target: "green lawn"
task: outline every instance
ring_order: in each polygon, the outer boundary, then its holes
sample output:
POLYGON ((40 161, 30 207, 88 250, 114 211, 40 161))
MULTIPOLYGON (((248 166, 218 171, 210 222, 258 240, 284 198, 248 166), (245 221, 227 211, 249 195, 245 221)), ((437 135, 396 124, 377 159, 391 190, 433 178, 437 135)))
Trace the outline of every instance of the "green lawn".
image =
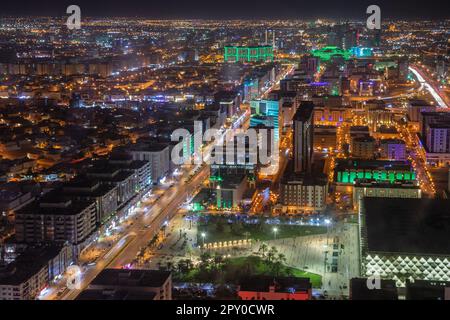
MULTIPOLYGON (((232 269, 248 271, 252 271, 252 275, 274 275, 270 267, 270 264, 265 263, 260 257, 254 256, 247 257, 241 257, 229 259, 229 264, 232 269)), ((320 288, 322 285, 322 276, 320 275, 304 271, 293 267, 283 266, 283 268, 280 272, 279 276, 291 276, 298 277, 309 278, 314 288, 320 288)))
POLYGON ((314 288, 320 288, 322 284, 322 278, 320 275, 308 272, 295 268, 284 266, 276 272, 274 272, 273 265, 272 263, 263 261, 263 259, 257 256, 250 256, 246 257, 240 257, 227 259, 219 270, 202 270, 198 268, 183 274, 175 273, 174 281, 187 282, 211 282, 216 284, 229 283, 239 284, 240 280, 252 275, 289 276, 307 278, 309 278, 314 288))
POLYGON ((217 217, 209 217, 208 219, 200 220, 198 226, 198 237, 197 241, 201 244, 203 241, 200 234, 205 233, 205 243, 208 243, 220 241, 225 241, 247 239, 245 238, 264 241, 283 238, 288 238, 318 234, 322 234, 327 232, 327 228, 322 226, 294 225, 281 224, 276 226, 264 223, 256 224, 248 224, 240 222, 233 223, 229 223, 225 217, 215 216, 217 217), (274 228, 276 228, 277 232, 274 232, 274 228))

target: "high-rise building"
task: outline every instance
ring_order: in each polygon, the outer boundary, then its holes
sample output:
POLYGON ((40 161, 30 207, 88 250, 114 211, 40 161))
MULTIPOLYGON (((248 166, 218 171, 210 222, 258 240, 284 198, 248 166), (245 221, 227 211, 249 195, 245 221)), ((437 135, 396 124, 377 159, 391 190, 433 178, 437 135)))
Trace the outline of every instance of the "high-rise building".
POLYGON ((310 101, 303 101, 293 118, 294 130, 294 171, 298 173, 304 171, 308 172, 311 170, 311 166, 313 151, 313 130, 314 126, 313 115, 314 104, 310 101))

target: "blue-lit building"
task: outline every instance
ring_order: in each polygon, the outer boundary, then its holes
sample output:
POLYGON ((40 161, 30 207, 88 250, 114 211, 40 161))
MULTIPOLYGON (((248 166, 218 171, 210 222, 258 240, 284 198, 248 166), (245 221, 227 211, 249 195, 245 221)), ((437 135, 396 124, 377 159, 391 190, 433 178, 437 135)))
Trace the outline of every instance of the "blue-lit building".
POLYGON ((250 103, 252 117, 251 120, 251 127, 254 127, 259 124, 263 124, 274 127, 274 140, 275 142, 279 141, 281 133, 283 122, 282 115, 282 111, 280 107, 280 102, 277 100, 252 100, 250 103))

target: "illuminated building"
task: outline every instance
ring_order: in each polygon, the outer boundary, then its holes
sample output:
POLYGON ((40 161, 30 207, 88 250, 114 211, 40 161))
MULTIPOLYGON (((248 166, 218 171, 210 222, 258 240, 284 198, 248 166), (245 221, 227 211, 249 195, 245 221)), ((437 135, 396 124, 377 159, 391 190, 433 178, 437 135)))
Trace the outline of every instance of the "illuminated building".
POLYGON ((373 179, 377 181, 390 181, 391 183, 397 181, 416 181, 416 175, 411 166, 408 162, 400 161, 367 160, 349 159, 338 159, 336 164, 335 171, 336 182, 344 184, 353 184, 356 179, 373 179))
POLYGON ((315 103, 316 107, 314 109, 314 123, 327 125, 329 124, 336 125, 343 122, 343 121, 351 119, 352 117, 351 107, 345 106, 338 106, 334 107, 324 106, 317 106, 315 103))
POLYGON ((52 283, 56 276, 63 275, 67 267, 74 262, 69 246, 57 245, 28 246, 23 252, 17 253, 19 254, 15 260, 0 269, 0 300, 32 300, 36 299, 40 292, 52 283))
POLYGON ((366 103, 365 108, 368 125, 372 132, 377 132, 379 128, 384 126, 389 127, 394 126, 394 113, 385 107, 384 102, 376 100, 371 100, 366 103))
POLYGON ((285 176, 280 183, 280 202, 282 206, 281 210, 283 213, 294 214, 304 214, 317 213, 323 211, 326 206, 326 200, 328 189, 327 179, 320 174, 315 175, 286 173, 285 176))
POLYGON ((436 106, 432 106, 427 102, 423 100, 414 99, 408 101, 408 106, 407 104, 408 112, 408 117, 409 121, 414 122, 419 122, 420 118, 420 113, 423 112, 432 112, 436 111, 436 106))
POLYGON ((345 59, 345 60, 349 60, 351 58, 351 54, 350 50, 344 50, 337 47, 332 46, 328 46, 320 49, 312 50, 311 53, 314 57, 318 57, 321 61, 325 61, 326 62, 330 60, 335 57, 341 57, 345 59))
POLYGON ((258 276, 253 276, 251 277, 245 277, 240 283, 238 287, 238 296, 243 300, 310 300, 312 296, 312 286, 309 278, 284 277, 258 276))
POLYGON ((336 126, 329 126, 317 125, 314 127, 313 142, 314 150, 320 150, 331 151, 336 148, 337 140, 337 131, 336 126))
POLYGON ((219 209, 226 209, 237 208, 240 204, 242 200, 244 194, 247 188, 247 179, 245 175, 228 175, 224 177, 211 177, 210 181, 212 189, 216 192, 216 207, 219 209))
POLYGON ((48 194, 45 198, 34 202, 20 209, 16 213, 15 224, 16 236, 17 242, 28 243, 57 243, 61 244, 70 243, 73 247, 74 256, 78 256, 79 252, 83 249, 96 229, 96 205, 95 201, 82 201, 70 200, 48 194))
POLYGON ((361 271, 363 276, 377 275, 382 278, 395 280, 398 286, 404 286, 407 280, 427 280, 450 281, 450 239, 448 232, 450 217, 449 200, 423 199, 408 199, 394 198, 389 200, 377 198, 364 198, 359 210, 360 230, 361 271))
POLYGON ((131 155, 133 160, 148 161, 151 165, 151 175, 153 184, 158 184, 160 179, 167 175, 169 171, 170 167, 170 149, 168 145, 164 144, 156 144, 139 143, 130 146, 129 151, 131 155))
MULTIPOLYGON (((269 126, 274 126, 274 142, 276 143, 279 141, 282 130, 283 124, 283 113, 280 106, 280 102, 276 100, 251 100, 250 104, 252 116, 264 116, 269 117, 273 120, 268 123, 263 123, 264 125, 269 126)), ((253 119, 253 124, 256 125, 261 123, 253 119)))
POLYGON ((399 139, 382 139, 380 142, 381 156, 382 158, 390 160, 406 160, 406 145, 404 141, 399 139))
POLYGON ((352 47, 351 50, 352 55, 358 58, 370 57, 373 56, 373 49, 368 47, 352 47))
POLYGON ((356 179, 353 190, 353 205, 355 210, 358 210, 360 203, 364 197, 387 198, 421 198, 421 191, 419 186, 415 182, 411 181, 398 181, 393 183, 384 181, 377 181, 373 179, 356 179))
POLYGON ((314 119, 313 117, 314 105, 311 101, 303 101, 294 116, 293 120, 294 150, 294 172, 309 172, 311 169, 313 150, 314 119))
POLYGON ((422 112, 420 115, 420 142, 425 150, 427 162, 441 164, 450 163, 450 112, 422 112))
POLYGON ((351 152, 352 156, 356 158, 367 159, 371 159, 374 157, 375 149, 375 144, 376 142, 374 138, 369 136, 365 136, 367 137, 356 137, 352 139, 351 144, 351 152))
POLYGON ((262 62, 273 61, 274 59, 273 47, 269 45, 262 46, 224 46, 224 62, 262 62))

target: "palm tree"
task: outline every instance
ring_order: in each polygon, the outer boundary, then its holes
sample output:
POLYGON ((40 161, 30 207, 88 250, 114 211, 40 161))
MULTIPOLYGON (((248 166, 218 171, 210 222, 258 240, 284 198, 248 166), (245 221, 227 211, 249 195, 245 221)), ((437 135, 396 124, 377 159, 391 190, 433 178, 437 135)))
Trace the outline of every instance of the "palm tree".
POLYGON ((267 261, 272 263, 275 258, 278 252, 275 246, 272 246, 267 254, 267 261))
POLYGON ((259 248, 258 251, 259 254, 260 252, 263 259, 265 256, 265 252, 267 251, 268 247, 266 243, 262 243, 259 248))
POLYGON ((285 255, 283 253, 279 253, 277 257, 277 262, 279 262, 283 264, 285 264, 287 260, 285 255))

